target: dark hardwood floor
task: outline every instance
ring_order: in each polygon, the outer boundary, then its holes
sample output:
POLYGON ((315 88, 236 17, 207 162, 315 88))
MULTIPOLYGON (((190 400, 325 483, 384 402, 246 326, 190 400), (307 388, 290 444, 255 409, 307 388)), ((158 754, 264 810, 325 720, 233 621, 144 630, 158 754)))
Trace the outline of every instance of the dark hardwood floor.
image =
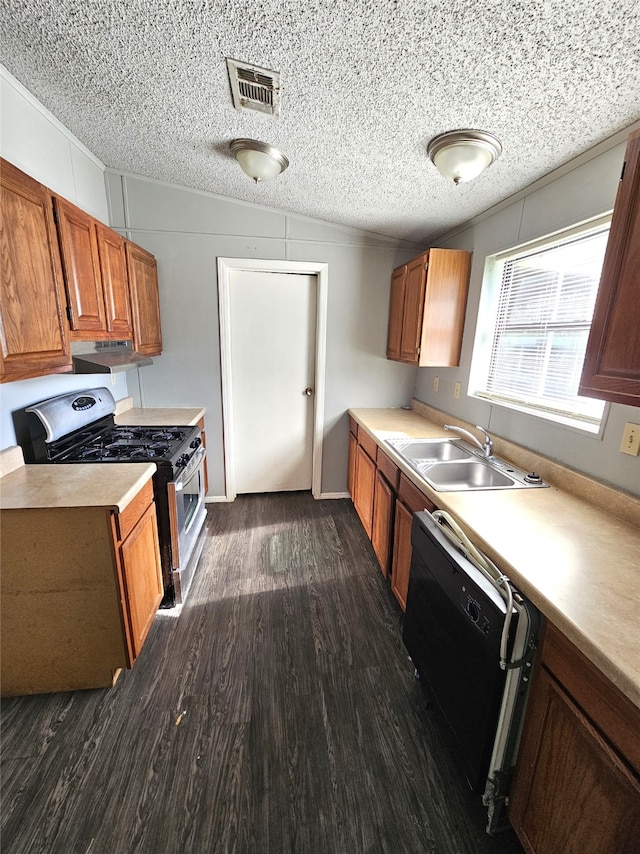
POLYGON ((123 672, 114 689, 6 699, 2 704, 2 851, 6 854, 211 854, 467 854, 521 852, 511 831, 493 838, 484 833, 485 813, 478 796, 471 795, 452 762, 401 641, 401 614, 379 570, 372 549, 348 500, 315 501, 306 493, 239 497, 233 504, 209 506, 206 547, 188 601, 178 619, 160 611, 134 670, 123 672))

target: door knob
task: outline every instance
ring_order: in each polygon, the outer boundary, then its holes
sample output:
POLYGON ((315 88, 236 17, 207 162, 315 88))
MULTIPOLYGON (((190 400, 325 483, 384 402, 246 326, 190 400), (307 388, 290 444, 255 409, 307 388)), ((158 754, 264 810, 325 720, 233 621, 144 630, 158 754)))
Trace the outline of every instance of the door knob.
POLYGON ((311 387, 307 387, 304 391, 304 394, 307 396, 312 396, 313 392, 313 390, 311 387))

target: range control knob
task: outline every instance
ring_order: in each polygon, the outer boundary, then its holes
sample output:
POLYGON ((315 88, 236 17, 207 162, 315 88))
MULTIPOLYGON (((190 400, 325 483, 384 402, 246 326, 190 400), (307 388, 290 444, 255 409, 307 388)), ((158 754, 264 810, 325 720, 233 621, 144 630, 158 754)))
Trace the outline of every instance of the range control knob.
POLYGON ((473 622, 477 622, 479 618, 480 614, 480 610, 476 602, 471 599, 469 599, 467 603, 467 612, 469 616, 473 622))
POLYGON ((190 448, 195 449, 196 449, 201 445, 202 441, 200 437, 196 437, 198 438, 193 439, 191 443, 190 444, 190 448))
POLYGON ((189 455, 185 453, 180 456, 176 462, 176 467, 181 468, 185 467, 189 461, 189 455))

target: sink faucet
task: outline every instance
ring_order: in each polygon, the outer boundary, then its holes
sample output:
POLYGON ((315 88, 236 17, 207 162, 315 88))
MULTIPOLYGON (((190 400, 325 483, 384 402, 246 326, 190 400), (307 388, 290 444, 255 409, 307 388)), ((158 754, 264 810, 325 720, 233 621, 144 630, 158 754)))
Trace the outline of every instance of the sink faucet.
POLYGON ((481 450, 482 450, 485 458, 490 459, 493 454, 493 441, 490 435, 483 427, 476 425, 476 429, 480 430, 483 434, 484 438, 484 444, 475 436, 468 431, 455 425, 448 425, 444 424, 444 430, 451 430, 457 432, 470 440, 481 450))

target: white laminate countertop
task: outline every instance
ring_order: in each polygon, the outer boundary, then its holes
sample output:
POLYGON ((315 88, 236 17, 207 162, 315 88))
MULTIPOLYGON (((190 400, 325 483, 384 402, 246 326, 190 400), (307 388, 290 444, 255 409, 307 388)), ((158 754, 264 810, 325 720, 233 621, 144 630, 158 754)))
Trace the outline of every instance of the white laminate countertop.
MULTIPOLYGON (((441 509, 451 512, 459 521, 474 543, 491 558, 514 583, 635 705, 640 707, 640 528, 607 513, 589 498, 581 498, 562 489, 561 466, 555 483, 549 476, 550 488, 452 492, 435 492, 384 440, 396 435, 419 438, 453 437, 439 425, 411 411, 396 409, 354 409, 349 413, 409 478, 441 509)), ((633 516, 636 499, 629 495, 633 516)))
POLYGON ((13 510, 92 507, 104 507, 122 512, 151 478, 156 470, 156 463, 120 463, 98 464, 85 463, 77 465, 22 465, 0 479, 0 510, 13 510))
POLYGON ((116 424, 123 426, 194 426, 205 416, 205 408, 153 408, 131 407, 116 413, 115 420, 116 424))

